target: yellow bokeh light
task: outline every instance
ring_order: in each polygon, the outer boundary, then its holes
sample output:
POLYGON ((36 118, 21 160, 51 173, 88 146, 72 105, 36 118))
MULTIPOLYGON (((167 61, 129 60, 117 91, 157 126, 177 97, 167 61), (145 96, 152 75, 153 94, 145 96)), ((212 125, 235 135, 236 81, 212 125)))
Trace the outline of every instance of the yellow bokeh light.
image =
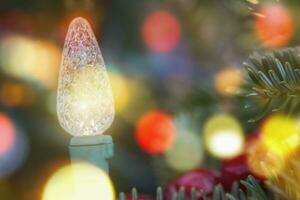
POLYGON ((37 40, 32 38, 21 36, 15 35, 11 35, 13 36, 4 37, 1 42, 0 49, 0 63, 3 71, 8 74, 19 78, 36 82, 40 83, 45 86, 52 88, 56 86, 58 73, 58 69, 60 61, 61 50, 53 43, 49 41, 43 40, 37 40))
POLYGON ((207 149, 210 153, 216 157, 221 158, 230 158, 235 156, 239 154, 243 151, 244 145, 244 135, 241 127, 239 123, 236 119, 229 115, 225 114, 218 114, 209 119, 206 123, 204 129, 204 138, 207 149))
POLYGON ((2 67, 5 72, 11 75, 18 77, 25 77, 29 76, 31 71, 32 71, 32 64, 34 61, 34 56, 36 56, 31 54, 33 53, 35 48, 34 44, 30 38, 29 38, 16 35, 15 36, 11 36, 4 38, 1 42, 0 54, 2 67))
POLYGON ((35 63, 31 64, 34 66, 34 71, 31 71, 33 78, 42 83, 46 86, 50 88, 55 88, 57 84, 58 71, 61 57, 61 50, 54 44, 48 41, 43 40, 39 40, 35 41, 36 48, 35 49, 36 58, 35 56, 35 63))
POLYGON ((240 70, 236 68, 230 67, 231 68, 227 68, 223 69, 217 73, 214 79, 214 85, 216 89, 221 95, 228 96, 233 95, 237 93, 240 87, 244 80, 244 77, 241 71, 242 70, 240 70))
POLYGON ((261 128, 262 140, 263 144, 266 146, 267 150, 272 152, 274 154, 281 156, 286 156, 292 153, 296 150, 299 145, 299 130, 296 119, 280 114, 276 114, 278 115, 273 115, 268 118, 264 123, 261 128))
POLYGON ((124 77, 117 73, 112 73, 112 71, 109 75, 110 81, 112 86, 113 94, 115 102, 115 106, 116 112, 122 112, 127 106, 130 100, 131 92, 130 86, 130 82, 124 77))
POLYGON ((108 176, 100 169, 90 164, 86 163, 78 163, 70 165, 66 165, 58 169, 50 178, 47 182, 44 188, 42 196, 42 200, 81 200, 85 199, 92 200, 98 200, 102 199, 108 200, 112 200, 115 198, 115 194, 113 186, 108 176))

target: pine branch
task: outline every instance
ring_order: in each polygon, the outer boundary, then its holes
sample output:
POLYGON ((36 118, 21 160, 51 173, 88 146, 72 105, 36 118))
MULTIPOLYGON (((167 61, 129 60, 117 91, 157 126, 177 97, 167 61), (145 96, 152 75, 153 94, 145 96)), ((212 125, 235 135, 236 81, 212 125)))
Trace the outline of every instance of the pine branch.
POLYGON ((265 193, 258 183, 257 182, 254 177, 250 175, 250 177, 249 175, 246 181, 243 181, 242 179, 241 183, 250 191, 253 196, 254 199, 259 200, 268 200, 268 199, 265 193))
MULTIPOLYGON (((202 193, 202 199, 205 200, 268 200, 268 199, 267 195, 258 183, 253 176, 249 176, 246 180, 241 181, 242 185, 246 186, 246 192, 245 192, 241 189, 239 184, 237 182, 232 185, 232 188, 231 193, 226 193, 221 185, 217 185, 214 189, 212 196, 213 197, 208 197, 206 194, 202 193)), ((187 199, 184 187, 181 187, 178 192, 173 193, 171 200, 197 200, 196 190, 193 187, 191 190, 191 197, 187 199)), ((156 200, 163 200, 163 193, 161 188, 157 188, 156 200)), ((138 200, 138 193, 137 191, 134 187, 132 190, 132 200, 138 200)), ((126 197, 124 193, 120 193, 119 198, 119 200, 126 200, 126 197)))
POLYGON ((261 115, 249 121, 257 121, 265 115, 270 112, 279 111, 289 111, 290 115, 299 105, 299 99, 293 97, 298 97, 300 94, 300 63, 299 52, 297 48, 287 48, 289 49, 277 50, 270 53, 261 54, 255 53, 249 57, 251 64, 245 63, 244 64, 249 76, 250 80, 249 85, 250 89, 248 92, 247 96, 259 97, 265 100, 266 104, 264 105, 264 109, 261 115))

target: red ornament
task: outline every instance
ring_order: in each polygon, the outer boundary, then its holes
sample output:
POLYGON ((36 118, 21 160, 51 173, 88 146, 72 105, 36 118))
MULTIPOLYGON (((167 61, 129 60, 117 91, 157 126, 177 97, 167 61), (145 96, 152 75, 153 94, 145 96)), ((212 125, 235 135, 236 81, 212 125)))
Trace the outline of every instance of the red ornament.
POLYGON ((153 51, 159 53, 166 53, 170 51, 176 47, 179 41, 181 34, 181 28, 179 23, 176 17, 172 14, 166 11, 156 11, 146 18, 142 30, 143 38, 147 46, 153 51))
POLYGON ((135 134, 137 142, 142 149, 146 152, 150 154, 158 154, 163 153, 170 147, 173 142, 175 138, 175 126, 173 122, 171 117, 167 114, 163 112, 157 111, 151 111, 142 116, 138 122, 136 128, 136 134, 135 134))
POLYGON ((193 171, 192 171, 180 177, 168 185, 165 190, 164 193, 166 200, 170 200, 172 198, 172 194, 179 191, 182 186, 185 188, 186 197, 189 199, 191 198, 191 190, 193 187, 196 191, 197 198, 200 199, 202 195, 203 191, 206 195, 210 195, 213 191, 214 188, 217 183, 217 176, 216 172, 205 169, 198 169, 193 171))
POLYGON ((266 4, 260 9, 259 14, 256 18, 255 23, 255 29, 257 36, 266 46, 271 47, 281 47, 287 44, 290 40, 294 30, 294 23, 292 18, 289 12, 289 10, 282 5, 278 4, 266 4))
MULTIPOLYGON (((141 195, 139 194, 138 196, 138 200, 154 200, 154 199, 150 197, 145 195, 141 195)), ((126 200, 133 200, 132 194, 126 194, 126 200)))
POLYGON ((221 167, 221 176, 219 180, 219 181, 223 186, 226 191, 230 191, 232 185, 235 181, 239 182, 239 181, 247 178, 247 176, 251 174, 251 173, 247 165, 247 156, 244 154, 234 158, 226 160, 223 161, 221 167))

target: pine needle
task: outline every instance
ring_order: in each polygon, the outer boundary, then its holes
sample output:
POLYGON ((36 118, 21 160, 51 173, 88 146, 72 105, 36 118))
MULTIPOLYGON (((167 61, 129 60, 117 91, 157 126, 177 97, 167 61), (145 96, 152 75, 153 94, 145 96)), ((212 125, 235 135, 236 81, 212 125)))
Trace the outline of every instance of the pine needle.
POLYGON ((247 72, 250 79, 248 87, 251 88, 245 96, 263 99, 267 102, 264 106, 265 108, 261 114, 248 121, 252 122, 256 121, 260 119, 270 112, 279 111, 291 112, 290 110, 294 111, 298 106, 300 101, 299 98, 290 98, 300 95, 300 63, 299 52, 297 48, 289 48, 287 49, 277 50, 270 53, 262 53, 260 54, 255 52, 254 54, 249 56, 250 63, 244 63, 244 66, 247 72), (289 105, 294 105, 295 107, 289 109, 289 105))

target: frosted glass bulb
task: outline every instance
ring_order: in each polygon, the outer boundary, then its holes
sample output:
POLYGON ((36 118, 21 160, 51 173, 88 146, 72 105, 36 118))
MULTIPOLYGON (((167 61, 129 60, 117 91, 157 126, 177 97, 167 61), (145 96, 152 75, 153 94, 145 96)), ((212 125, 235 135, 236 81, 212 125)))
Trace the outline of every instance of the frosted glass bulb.
POLYGON ((65 41, 63 52, 58 84, 57 107, 58 118, 61 125, 66 131, 75 136, 89 136, 102 134, 112 123, 114 116, 114 102, 110 84, 103 59, 98 44, 91 28, 87 21, 82 18, 76 18, 71 22, 65 41))

